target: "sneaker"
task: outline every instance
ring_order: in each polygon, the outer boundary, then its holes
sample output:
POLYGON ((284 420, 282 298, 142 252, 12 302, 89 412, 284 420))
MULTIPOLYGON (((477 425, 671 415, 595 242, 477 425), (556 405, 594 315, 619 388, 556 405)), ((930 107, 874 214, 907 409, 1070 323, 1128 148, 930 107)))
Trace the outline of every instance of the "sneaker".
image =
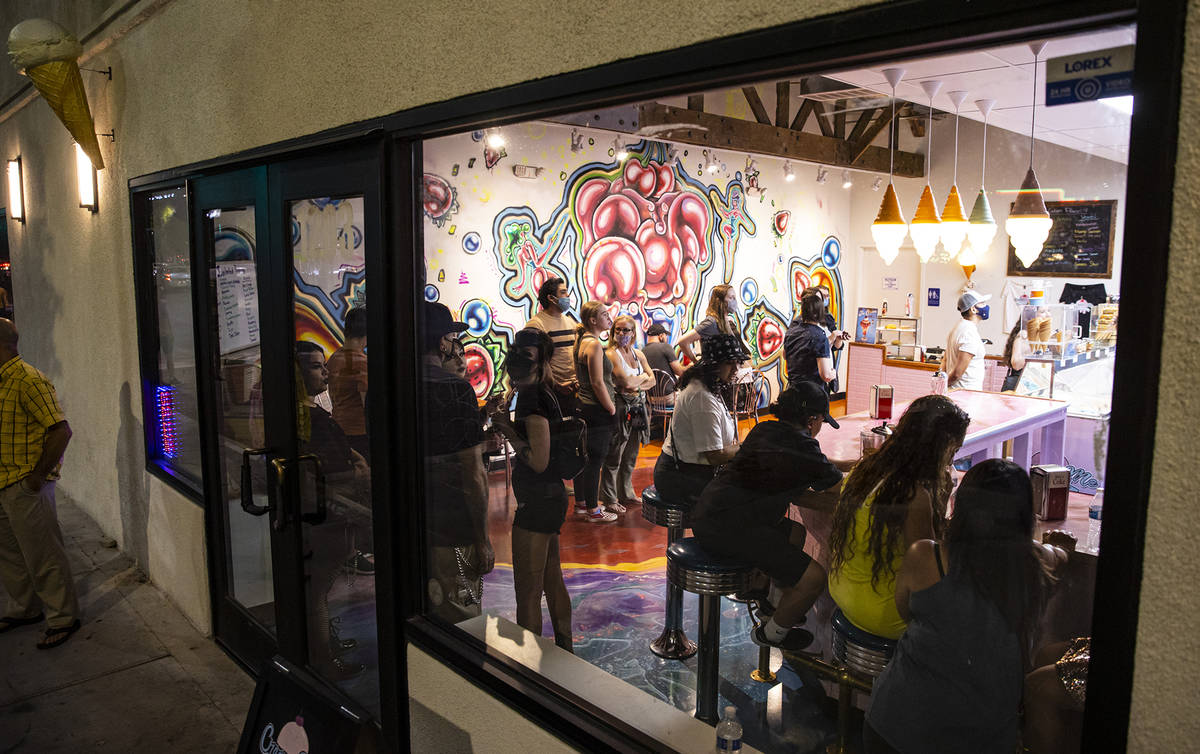
POLYGON ((618 514, 622 514, 627 512, 626 506, 618 502, 612 502, 610 503, 605 503, 604 508, 609 511, 618 514))
POLYGON ((615 522, 618 518, 618 514, 606 511, 602 507, 598 507, 593 511, 587 512, 586 515, 587 520, 592 523, 610 523, 615 522))
POLYGON ((760 625, 753 630, 751 636, 752 640, 756 645, 798 652, 802 651, 813 643, 814 639, 813 634, 803 629, 794 627, 790 629, 780 641, 776 642, 769 641, 765 636, 764 626, 760 625))
POLYGON ((586 504, 578 503, 575 508, 575 513, 578 515, 586 515, 589 513, 589 509, 587 508, 586 504))
POLYGON ((359 575, 364 575, 373 576, 375 572, 374 554, 358 551, 347 561, 346 565, 348 569, 359 575))

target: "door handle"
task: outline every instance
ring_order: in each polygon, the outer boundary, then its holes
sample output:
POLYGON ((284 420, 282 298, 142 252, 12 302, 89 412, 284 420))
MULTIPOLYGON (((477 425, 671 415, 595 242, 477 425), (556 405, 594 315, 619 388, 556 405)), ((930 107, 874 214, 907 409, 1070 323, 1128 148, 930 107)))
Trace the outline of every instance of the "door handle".
POLYGON ((245 512, 259 517, 268 513, 274 508, 273 504, 262 506, 253 503, 252 478, 250 460, 252 456, 265 455, 271 452, 269 448, 251 449, 247 448, 243 450, 241 472, 241 506, 245 512))
POLYGON ((314 525, 323 523, 327 517, 326 480, 320 459, 316 454, 305 454, 296 458, 299 465, 310 461, 313 465, 315 470, 314 484, 315 486, 316 512, 301 515, 301 521, 314 525))

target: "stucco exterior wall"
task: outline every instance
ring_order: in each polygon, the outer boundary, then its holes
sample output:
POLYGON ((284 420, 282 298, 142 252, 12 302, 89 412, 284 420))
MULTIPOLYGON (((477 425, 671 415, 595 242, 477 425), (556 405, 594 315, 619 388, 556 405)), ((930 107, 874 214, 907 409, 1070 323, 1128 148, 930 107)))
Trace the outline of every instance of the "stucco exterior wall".
MULTIPOLYGON (((147 0, 133 5, 92 44, 92 67, 114 66, 114 81, 86 78, 99 132, 116 128, 117 143, 101 145, 110 167, 100 175, 100 213, 93 216, 75 205, 70 139, 40 99, 0 113, 0 152, 24 156, 29 222, 10 225, 16 309, 25 355, 55 380, 75 431, 60 491, 75 500, 144 565, 149 574, 201 629, 210 626, 201 509, 144 473, 126 182, 134 176, 428 103, 616 60, 865 5, 856 0, 685 4, 672 0, 613 0, 605 4, 535 0, 397 6, 376 0, 356 0, 332 5, 314 0, 247 2, 240 0, 147 0), (149 17, 131 29, 128 22, 144 11, 149 17)), ((1200 540, 1188 525, 1192 494, 1190 430, 1200 423, 1200 399, 1193 390, 1200 361, 1200 261, 1194 249, 1200 238, 1200 141, 1184 127, 1178 164, 1159 422, 1147 539, 1130 742, 1131 751, 1186 751, 1200 736, 1191 663, 1200 653, 1200 603, 1192 586, 1200 581, 1200 540)), ((1182 123, 1200 109, 1200 0, 1190 3, 1182 123)), ((414 689, 443 682, 439 665, 419 661, 409 679, 414 689)), ((6 30, 28 10, 27 3, 0 11, 6 30)), ((471 686, 462 691, 462 705, 472 707, 484 694, 471 686)))

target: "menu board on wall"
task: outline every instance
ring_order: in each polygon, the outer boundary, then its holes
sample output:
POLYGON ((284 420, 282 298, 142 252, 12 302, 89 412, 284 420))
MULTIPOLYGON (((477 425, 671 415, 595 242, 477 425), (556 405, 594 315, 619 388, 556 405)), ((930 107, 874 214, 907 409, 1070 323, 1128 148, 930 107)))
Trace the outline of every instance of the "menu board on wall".
POLYGON ((1007 270, 1008 276, 1102 278, 1111 278, 1115 239, 1116 211, 1117 199, 1104 200, 1045 202, 1053 223, 1041 254, 1029 267, 1025 267, 1017 257, 1013 246, 1009 243, 1007 270))
POLYGON ((218 322, 221 356, 248 347, 258 345, 260 336, 258 314, 258 299, 254 264, 249 262, 227 262, 216 264, 218 322))

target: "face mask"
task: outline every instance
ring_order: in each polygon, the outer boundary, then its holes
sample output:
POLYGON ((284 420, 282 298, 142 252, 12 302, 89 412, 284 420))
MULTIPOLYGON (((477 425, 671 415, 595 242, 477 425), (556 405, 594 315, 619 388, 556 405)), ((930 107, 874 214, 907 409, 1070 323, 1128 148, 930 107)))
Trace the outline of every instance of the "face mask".
POLYGON ((985 304, 986 305, 980 305, 976 307, 976 310, 982 320, 986 320, 989 318, 990 310, 990 306, 985 304))
POLYGON ((633 339, 633 335, 626 334, 622 335, 618 335, 616 338, 617 345, 624 347, 630 345, 633 339))
POLYGON ((570 309, 571 302, 569 297, 562 297, 557 299, 557 305, 564 313, 570 309))
POLYGON ((533 371, 536 364, 536 360, 523 353, 517 352, 513 352, 507 356, 505 364, 505 369, 512 380, 519 382, 525 381, 533 371))

